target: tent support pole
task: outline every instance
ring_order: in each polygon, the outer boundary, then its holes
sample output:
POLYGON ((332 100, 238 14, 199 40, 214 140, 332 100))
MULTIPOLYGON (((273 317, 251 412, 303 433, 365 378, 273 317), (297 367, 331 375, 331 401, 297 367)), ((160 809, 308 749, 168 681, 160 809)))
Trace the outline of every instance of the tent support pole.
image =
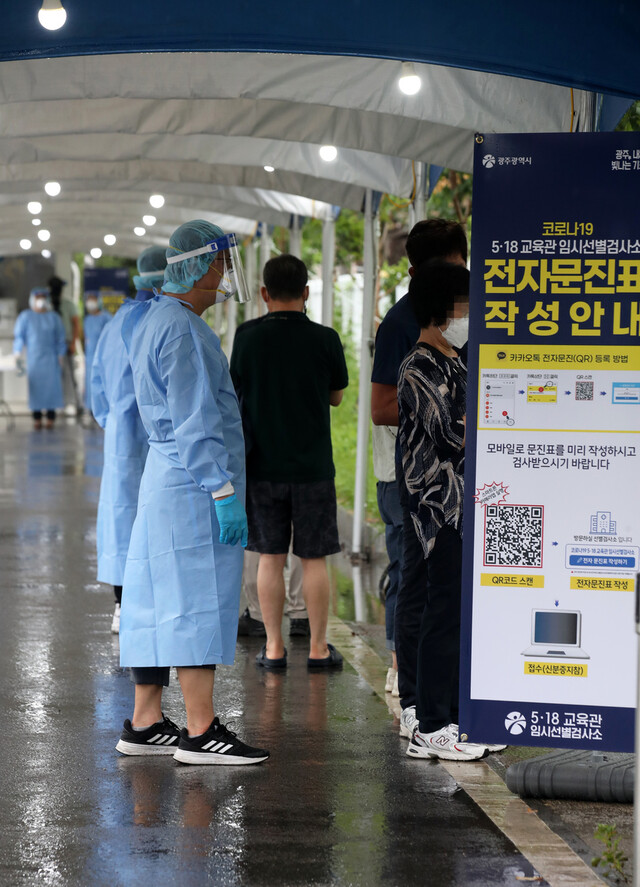
POLYGON ((271 255, 271 240, 268 229, 267 223, 261 221, 260 226, 261 230, 260 245, 260 256, 258 288, 256 317, 264 313, 266 309, 263 301, 259 294, 259 290, 263 283, 263 274, 264 268, 271 255))
POLYGON ((426 178, 426 164, 419 161, 416 165, 416 193, 414 202, 415 212, 415 222, 421 221, 425 218, 426 206, 425 196, 426 178))
POLYGON ((326 326, 332 326, 333 320, 333 273, 335 257, 335 221, 332 219, 326 219, 323 223, 322 238, 322 324, 326 326))
POLYGON ((300 259, 302 256, 302 243, 301 220, 300 216, 296 215, 292 215, 290 228, 289 231, 289 253, 300 259))
POLYGON ((367 189, 365 199, 364 222, 364 253, 363 257, 364 273, 362 321, 359 380, 357 439, 352 544, 352 562, 362 561, 362 534, 366 494, 366 487, 368 468, 368 450, 370 427, 370 404, 372 355, 370 346, 372 336, 376 270, 375 227, 375 215, 373 209, 373 195, 371 189, 367 189))

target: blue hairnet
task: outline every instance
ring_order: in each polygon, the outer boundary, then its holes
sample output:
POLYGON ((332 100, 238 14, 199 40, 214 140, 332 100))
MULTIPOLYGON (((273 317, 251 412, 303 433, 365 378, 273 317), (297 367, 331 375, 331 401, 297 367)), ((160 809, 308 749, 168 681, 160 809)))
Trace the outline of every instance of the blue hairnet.
POLYGON ((35 302, 36 297, 40 296, 44 296, 47 300, 48 303, 50 303, 50 291, 48 287, 44 286, 40 286, 31 289, 29 297, 29 307, 33 309, 35 302))
MULTIPOLYGON (((162 288, 165 292, 181 294, 187 292, 193 288, 194 284, 206 274, 209 267, 216 257, 216 253, 207 253, 171 264, 167 264, 164 274, 164 282, 162 288)), ((171 235, 170 244, 166 251, 166 258, 197 249, 218 238, 224 236, 224 232, 217 226, 204 220, 193 220, 182 225, 171 235)))
POLYGON ((143 250, 137 260, 137 269, 140 274, 148 275, 143 277, 136 275, 133 276, 134 285, 137 290, 148 289, 160 289, 163 285, 165 266, 166 268, 166 251, 164 247, 154 245, 143 250), (158 272, 153 276, 148 272, 158 272))

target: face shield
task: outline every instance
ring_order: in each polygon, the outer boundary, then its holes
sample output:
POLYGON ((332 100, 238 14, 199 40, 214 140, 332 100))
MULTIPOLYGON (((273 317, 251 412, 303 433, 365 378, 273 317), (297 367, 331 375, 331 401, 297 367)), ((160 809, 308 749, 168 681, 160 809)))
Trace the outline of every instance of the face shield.
POLYGON ((49 291, 44 289, 35 289, 31 291, 29 299, 29 307, 33 310, 42 311, 49 310, 50 306, 49 301, 49 291))
POLYGON ((213 255, 210 266, 214 264, 220 275, 220 279, 216 292, 216 303, 223 302, 232 297, 239 302, 247 302, 251 299, 248 289, 235 234, 227 234, 212 241, 197 249, 167 258, 167 263, 172 264, 210 253, 213 255))

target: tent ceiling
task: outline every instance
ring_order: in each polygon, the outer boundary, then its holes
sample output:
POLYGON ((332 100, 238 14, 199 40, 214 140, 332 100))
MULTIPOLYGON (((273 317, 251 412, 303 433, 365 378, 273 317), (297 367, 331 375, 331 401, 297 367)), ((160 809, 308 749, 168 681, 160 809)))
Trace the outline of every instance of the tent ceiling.
MULTIPOLYGON (((112 252, 137 254, 147 242, 160 242, 187 217, 238 216, 237 233, 253 232, 256 220, 287 225, 291 214, 329 218, 332 205, 361 209, 366 187, 409 197, 414 183, 413 161, 422 161, 463 170, 470 169, 475 131, 568 131, 571 126, 569 89, 515 78, 430 65, 417 66, 424 85, 417 97, 404 97, 396 87, 399 63, 365 58, 228 53, 149 53, 3 61, 0 71, 0 251, 15 253, 19 238, 34 235, 25 203, 30 199, 42 200, 44 225, 52 231, 51 249, 81 250, 100 245, 108 229, 120 238, 112 252), (158 225, 142 241, 130 233, 145 211, 157 215, 158 225), (317 154, 320 144, 336 144, 340 154, 334 163, 324 163, 317 154), (45 196, 41 186, 51 178, 60 181, 64 191, 58 199, 45 196), (148 195, 157 191, 166 196, 166 206, 156 212, 149 208, 148 195), (266 163, 275 166, 275 173, 264 172, 266 163)), ((583 122, 586 94, 577 92, 574 98, 583 122)))

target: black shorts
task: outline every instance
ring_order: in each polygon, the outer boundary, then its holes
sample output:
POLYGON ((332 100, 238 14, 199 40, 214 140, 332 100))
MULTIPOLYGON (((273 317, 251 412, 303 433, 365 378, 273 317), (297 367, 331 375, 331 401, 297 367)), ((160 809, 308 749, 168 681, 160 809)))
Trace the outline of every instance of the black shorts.
POLYGON ((248 550, 266 554, 288 554, 293 529, 293 554, 304 559, 314 559, 337 553, 341 550, 338 535, 335 484, 333 480, 304 483, 281 483, 248 480, 247 484, 248 550))

